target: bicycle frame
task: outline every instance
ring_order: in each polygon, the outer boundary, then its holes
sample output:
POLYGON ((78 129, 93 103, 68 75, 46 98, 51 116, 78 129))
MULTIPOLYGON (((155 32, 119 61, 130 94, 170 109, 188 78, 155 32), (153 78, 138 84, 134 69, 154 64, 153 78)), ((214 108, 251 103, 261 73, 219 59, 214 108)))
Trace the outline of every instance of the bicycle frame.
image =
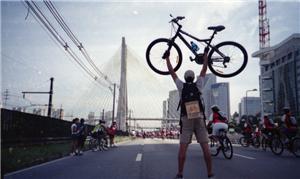
MULTIPOLYGON (((181 25, 177 22, 171 22, 178 25, 178 28, 175 35, 171 38, 171 40, 173 43, 178 36, 183 42, 197 58, 198 54, 194 51, 193 50, 191 46, 184 37, 183 35, 185 35, 199 42, 203 42, 204 43, 209 47, 214 50, 218 53, 219 53, 221 57, 225 58, 226 56, 212 45, 211 44, 212 39, 213 39, 215 34, 217 34, 217 32, 215 30, 209 39, 200 39, 182 30, 182 25, 181 25)), ((170 50, 171 46, 170 46, 168 50, 170 50)), ((202 64, 203 62, 203 58, 201 62, 202 64)))

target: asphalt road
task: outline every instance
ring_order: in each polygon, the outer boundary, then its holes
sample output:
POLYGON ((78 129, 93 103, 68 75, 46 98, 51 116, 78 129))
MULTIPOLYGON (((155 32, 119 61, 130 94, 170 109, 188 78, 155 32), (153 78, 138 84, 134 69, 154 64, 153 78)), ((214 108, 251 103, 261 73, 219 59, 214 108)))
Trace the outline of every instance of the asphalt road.
MULTIPOLYGON (((120 144, 118 148, 114 148, 107 151, 99 152, 88 151, 82 156, 67 157, 25 169, 5 175, 4 179, 171 179, 175 177, 177 169, 178 140, 144 139, 138 139, 136 140, 120 144)), ((285 152, 280 156, 276 156, 269 151, 265 152, 260 149, 255 149, 251 147, 245 148, 238 146, 234 146, 234 155, 232 159, 227 161, 221 153, 216 157, 213 157, 213 169, 216 179, 300 179, 300 158, 296 158, 290 153, 285 152)), ((189 146, 184 173, 184 179, 194 179, 207 178, 206 170, 202 152, 199 144, 194 143, 189 146)))

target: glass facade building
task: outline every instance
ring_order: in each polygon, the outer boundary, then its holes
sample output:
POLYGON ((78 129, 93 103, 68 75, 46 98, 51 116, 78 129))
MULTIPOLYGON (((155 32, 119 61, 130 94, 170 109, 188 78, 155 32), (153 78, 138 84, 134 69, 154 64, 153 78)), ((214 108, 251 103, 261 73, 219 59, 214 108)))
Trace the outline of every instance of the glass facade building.
POLYGON ((277 116, 282 115, 284 107, 289 107, 293 115, 300 117, 300 77, 300 34, 298 33, 292 35, 278 44, 272 47, 264 48, 252 54, 253 57, 260 57, 260 69, 261 73, 259 78, 260 84, 261 106, 263 115, 267 114, 274 117, 277 116))

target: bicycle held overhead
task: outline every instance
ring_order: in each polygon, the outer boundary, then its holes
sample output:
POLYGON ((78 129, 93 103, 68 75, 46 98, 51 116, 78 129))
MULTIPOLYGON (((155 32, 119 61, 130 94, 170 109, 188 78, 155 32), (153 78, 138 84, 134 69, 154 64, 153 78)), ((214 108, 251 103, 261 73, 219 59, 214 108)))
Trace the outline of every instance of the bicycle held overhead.
POLYGON ((190 57, 190 61, 194 61, 198 64, 203 64, 203 53, 198 53, 199 49, 196 43, 203 43, 207 46, 203 49, 209 50, 208 57, 208 66, 211 72, 220 77, 232 77, 238 74, 243 71, 246 66, 248 58, 247 52, 243 46, 238 43, 231 41, 225 41, 220 43, 216 45, 212 45, 212 41, 215 35, 219 32, 225 29, 225 27, 221 25, 208 27, 209 30, 213 30, 213 33, 210 38, 206 39, 200 39, 182 30, 182 25, 178 22, 186 18, 182 16, 179 16, 174 18, 171 14, 172 19, 170 22, 175 30, 176 26, 177 26, 176 32, 174 36, 170 38, 159 38, 151 42, 147 48, 146 53, 146 59, 149 66, 153 71, 159 74, 164 75, 168 75, 169 71, 168 70, 163 62, 167 54, 174 58, 169 59, 178 59, 171 62, 174 67, 174 71, 177 71, 180 67, 182 63, 182 52, 179 46, 175 42, 176 38, 178 37, 192 53, 195 57, 194 58, 190 57), (194 40, 190 43, 186 40, 184 36, 186 36, 194 40))

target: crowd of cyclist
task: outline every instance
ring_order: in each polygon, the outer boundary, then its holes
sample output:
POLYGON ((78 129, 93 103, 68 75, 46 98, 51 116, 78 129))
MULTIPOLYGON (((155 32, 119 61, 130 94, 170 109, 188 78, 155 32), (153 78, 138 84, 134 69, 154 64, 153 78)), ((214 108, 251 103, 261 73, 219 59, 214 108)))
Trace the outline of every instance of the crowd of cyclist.
POLYGON ((284 108, 283 110, 284 114, 282 115, 281 120, 276 123, 267 115, 263 115, 262 125, 251 125, 249 121, 250 120, 246 120, 242 129, 242 133, 245 137, 249 139, 252 138, 259 137, 263 135, 267 138, 272 138, 276 136, 280 138, 284 137, 285 138, 284 143, 286 143, 297 135, 298 131, 297 121, 296 121, 295 117, 292 116, 289 108, 284 108))
POLYGON ((115 142, 114 144, 114 139, 116 132, 117 128, 116 123, 117 122, 113 121, 109 128, 105 125, 106 121, 102 120, 99 120, 98 124, 96 124, 93 130, 89 132, 86 125, 85 126, 85 121, 83 118, 79 120, 79 118, 74 118, 72 122, 71 129, 71 135, 72 141, 71 154, 72 156, 77 155, 82 155, 87 137, 88 136, 89 136, 98 141, 100 141, 103 139, 105 140, 105 144, 107 148, 110 147, 116 147, 115 142))

